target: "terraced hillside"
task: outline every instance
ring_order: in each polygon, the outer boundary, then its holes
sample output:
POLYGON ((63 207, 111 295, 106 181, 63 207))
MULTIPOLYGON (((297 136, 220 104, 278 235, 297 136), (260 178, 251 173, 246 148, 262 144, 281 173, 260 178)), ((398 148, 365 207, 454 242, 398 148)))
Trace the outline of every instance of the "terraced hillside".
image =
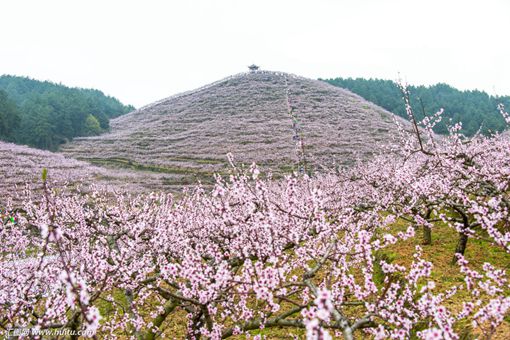
POLYGON ((124 170, 106 169, 93 166, 85 162, 75 160, 58 154, 0 141, 0 209, 9 201, 16 203, 24 198, 22 193, 28 185, 36 190, 42 188, 42 181, 41 176, 43 167, 48 170, 48 180, 53 188, 61 188, 65 186, 67 190, 71 190, 78 185, 83 185, 85 190, 91 183, 111 190, 122 189, 133 193, 163 188, 168 180, 164 174, 155 174, 151 172, 136 172, 124 170))
POLYGON ((253 162, 271 168, 276 174, 305 167, 314 168, 319 166, 348 165, 360 158, 366 158, 379 149, 378 144, 390 142, 395 132, 394 115, 350 92, 325 83, 288 74, 264 71, 235 75, 198 89, 162 100, 111 121, 112 132, 99 136, 76 139, 62 147, 63 154, 103 166, 146 170, 174 175, 176 185, 198 178, 207 180, 213 172, 223 172, 227 166, 226 153, 232 153, 236 161, 249 164, 253 162))

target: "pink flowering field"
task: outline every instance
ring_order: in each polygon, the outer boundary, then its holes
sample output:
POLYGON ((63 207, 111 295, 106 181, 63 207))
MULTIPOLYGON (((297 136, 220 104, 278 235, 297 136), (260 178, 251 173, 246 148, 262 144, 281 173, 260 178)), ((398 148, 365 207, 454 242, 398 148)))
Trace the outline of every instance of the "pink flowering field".
MULTIPOLYGON (((460 125, 451 126, 449 137, 437 138, 431 129, 442 118, 441 111, 417 123, 412 108, 405 102, 411 125, 395 122, 395 142, 377 155, 333 172, 295 173, 274 179, 255 164, 241 169, 235 154, 228 157, 229 168, 212 178, 212 187, 197 185, 176 198, 171 193, 159 191, 137 193, 121 186, 111 189, 93 186, 80 194, 60 184, 60 171, 83 167, 85 163, 62 159, 63 168, 49 166, 34 174, 36 190, 22 191, 15 203, 4 203, 0 227, 0 329, 5 332, 19 328, 80 331, 92 338, 260 339, 264 338, 351 339, 507 339, 510 332, 510 286, 508 275, 510 263, 510 139, 506 135, 478 136, 468 139, 459 134, 460 125)), ((304 165, 303 139, 298 135, 294 146, 298 160, 304 165)), ((83 175, 73 170, 74 176, 86 178, 92 170, 83 175)), ((501 114, 510 122, 504 107, 500 107, 501 114)), ((409 98, 404 86, 404 99, 409 98)))

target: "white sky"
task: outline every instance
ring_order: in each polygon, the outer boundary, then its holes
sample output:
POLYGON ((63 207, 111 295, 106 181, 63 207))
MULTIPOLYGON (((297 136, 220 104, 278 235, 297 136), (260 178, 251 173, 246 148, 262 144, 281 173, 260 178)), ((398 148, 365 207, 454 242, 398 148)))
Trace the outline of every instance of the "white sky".
POLYGON ((247 65, 255 63, 265 69, 289 72, 312 78, 349 77, 374 77, 388 79, 402 78, 413 84, 429 84, 445 82, 462 89, 481 89, 493 94, 510 95, 510 0, 458 0, 388 1, 366 0, 254 1, 232 0, 144 1, 0 0, 0 73, 29 76, 36 79, 60 82, 66 85, 96 88, 129 104, 141 106, 179 92, 189 90, 245 70, 247 65))

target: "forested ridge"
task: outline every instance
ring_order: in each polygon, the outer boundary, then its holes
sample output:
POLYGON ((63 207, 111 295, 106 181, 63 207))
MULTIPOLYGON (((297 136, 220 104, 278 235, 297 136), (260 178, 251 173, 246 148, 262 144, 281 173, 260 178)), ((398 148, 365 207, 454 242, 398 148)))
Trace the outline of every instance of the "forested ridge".
POLYGON ((59 145, 78 136, 96 135, 109 130, 109 119, 122 115, 133 110, 133 106, 123 104, 115 98, 106 95, 101 91, 93 89, 73 88, 47 81, 40 81, 25 77, 2 75, 0 79, 0 139, 43 149, 56 150, 59 145))
MULTIPOLYGON (((444 108, 443 121, 436 125, 434 132, 442 134, 448 133, 446 125, 462 122, 463 128, 461 132, 468 136, 472 136, 479 130, 486 135, 494 131, 502 132, 505 128, 505 121, 496 108, 501 103, 508 107, 510 103, 510 96, 490 96, 485 92, 477 90, 462 91, 443 83, 430 86, 409 86, 411 105, 416 108, 417 119, 424 118, 423 111, 427 115, 431 115, 444 108)), ((380 106, 402 117, 407 118, 401 92, 397 85, 391 80, 356 78, 340 78, 321 79, 333 85, 347 89, 380 106)))

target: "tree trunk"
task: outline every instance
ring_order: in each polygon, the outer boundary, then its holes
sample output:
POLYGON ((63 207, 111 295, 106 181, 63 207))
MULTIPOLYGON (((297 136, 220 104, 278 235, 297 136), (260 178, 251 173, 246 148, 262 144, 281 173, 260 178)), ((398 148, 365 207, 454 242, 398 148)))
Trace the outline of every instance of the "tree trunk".
MULTIPOLYGON (((169 314, 173 312, 178 305, 177 301, 169 300, 164 304, 164 309, 153 321, 153 328, 159 328, 163 323, 165 321, 169 314)), ((153 330, 149 330, 145 336, 145 340, 153 340, 155 339, 157 334, 153 330)))
POLYGON ((431 228, 427 226, 424 225, 423 228, 423 244, 426 245, 430 245, 432 241, 431 230, 431 228))
POLYGON ((452 265, 456 264, 458 259, 457 258, 456 254, 459 254, 464 255, 466 248, 468 239, 468 235, 464 233, 459 233, 459 238, 455 252, 454 256, 452 260, 452 265))
MULTIPOLYGON (((431 245, 432 242, 431 229, 429 226, 425 225, 423 227, 423 244, 426 245, 431 245)), ((432 209, 428 208, 425 216, 425 220, 429 221, 432 211, 432 209)))

